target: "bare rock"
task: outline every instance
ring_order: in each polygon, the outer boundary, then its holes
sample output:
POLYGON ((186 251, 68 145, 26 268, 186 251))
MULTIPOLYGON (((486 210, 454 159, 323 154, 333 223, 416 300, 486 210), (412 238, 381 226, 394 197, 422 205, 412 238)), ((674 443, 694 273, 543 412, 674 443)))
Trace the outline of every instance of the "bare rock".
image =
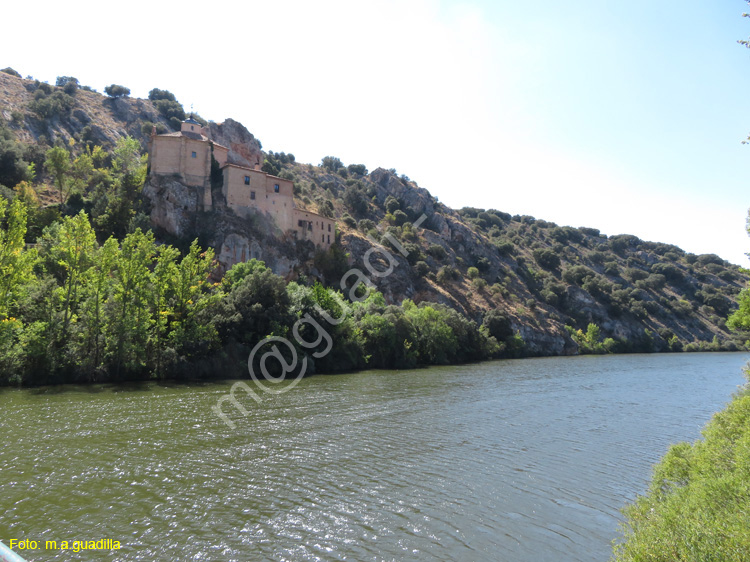
POLYGON ((164 177, 151 177, 144 186, 143 194, 150 201, 151 209, 151 221, 152 225, 178 237, 184 237, 193 230, 195 217, 201 201, 199 188, 186 186, 177 181, 164 177))
POLYGON ((227 119, 222 123, 209 122, 208 127, 208 136, 217 143, 229 148, 228 161, 231 163, 252 168, 257 163, 262 164, 264 158, 259 141, 240 123, 232 119, 227 119))

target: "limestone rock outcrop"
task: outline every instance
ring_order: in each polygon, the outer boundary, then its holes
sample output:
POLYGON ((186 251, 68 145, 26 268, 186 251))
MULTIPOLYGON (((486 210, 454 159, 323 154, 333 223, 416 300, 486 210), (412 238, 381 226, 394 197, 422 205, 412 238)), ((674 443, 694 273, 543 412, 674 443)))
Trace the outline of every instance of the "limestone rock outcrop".
POLYGON ((264 157, 261 148, 260 142, 240 123, 230 118, 221 123, 210 122, 207 127, 208 131, 208 136, 217 143, 229 148, 228 162, 241 166, 253 168, 257 163, 262 165, 264 157))

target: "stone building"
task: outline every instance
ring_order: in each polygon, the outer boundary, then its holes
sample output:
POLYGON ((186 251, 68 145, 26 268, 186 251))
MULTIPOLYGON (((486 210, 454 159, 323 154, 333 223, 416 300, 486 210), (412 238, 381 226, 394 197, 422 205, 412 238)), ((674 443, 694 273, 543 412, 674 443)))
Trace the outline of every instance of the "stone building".
MULTIPOLYGON (((253 168, 233 164, 229 160, 229 148, 214 142, 207 136, 208 131, 194 119, 190 118, 183 122, 179 132, 157 135, 154 128, 151 135, 149 155, 150 175, 155 176, 173 177, 183 184, 197 189, 203 194, 200 198, 203 210, 226 206, 243 218, 257 212, 268 214, 280 230, 299 240, 310 240, 323 249, 328 249, 335 239, 335 221, 313 212, 297 209, 293 199, 293 185, 291 181, 267 174, 261 170, 259 161, 253 168), (221 171, 221 193, 212 188, 212 164, 221 171)), ((218 179, 214 171, 214 185, 218 179)))

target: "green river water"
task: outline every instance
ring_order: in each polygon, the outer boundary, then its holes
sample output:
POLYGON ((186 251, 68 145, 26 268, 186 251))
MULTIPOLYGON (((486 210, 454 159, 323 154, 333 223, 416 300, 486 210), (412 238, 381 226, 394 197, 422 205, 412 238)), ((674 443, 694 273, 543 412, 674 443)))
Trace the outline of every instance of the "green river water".
POLYGON ((29 561, 108 560, 131 561, 380 560, 607 561, 617 532, 620 507, 646 489, 651 468, 672 441, 697 439, 703 426, 742 382, 747 353, 608 356, 517 360, 410 371, 309 377, 284 394, 259 394, 260 402, 237 395, 249 414, 230 413, 236 428, 231 429, 211 410, 232 383, 66 386, 35 389, 0 389, 0 540, 30 539, 39 541, 39 549, 19 552, 29 561), (121 550, 46 549, 45 541, 101 540, 119 540, 121 550))

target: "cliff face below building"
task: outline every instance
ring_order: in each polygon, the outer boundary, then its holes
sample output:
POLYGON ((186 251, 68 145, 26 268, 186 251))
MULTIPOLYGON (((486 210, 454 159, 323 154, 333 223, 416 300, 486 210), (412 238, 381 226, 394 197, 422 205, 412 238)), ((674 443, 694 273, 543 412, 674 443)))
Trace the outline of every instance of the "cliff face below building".
MULTIPOLYGON (((287 279, 318 279, 336 288, 349 268, 356 268, 368 275, 390 304, 406 299, 444 303, 480 323, 490 310, 504 314, 526 343, 526 353, 542 355, 575 353, 579 349, 568 328, 585 330, 590 322, 600 327, 602 337, 621 341, 620 351, 678 349, 704 342, 729 342, 732 337, 723 320, 736 306, 736 296, 747 280, 744 272, 713 254, 693 255, 671 245, 645 241, 631 235, 608 236, 593 228, 561 226, 527 216, 512 216, 501 211, 471 208, 449 209, 411 179, 382 168, 368 172, 361 164, 344 165, 336 158, 326 158, 321 166, 298 163, 291 154, 263 152, 259 141, 241 124, 230 119, 207 125, 211 139, 229 149, 228 162, 247 167, 263 164, 263 170, 293 182, 296 206, 336 220, 338 245, 328 252, 317 252, 311 243, 286 236, 263 212, 240 217, 223 205, 220 190, 212 189, 213 209, 205 211, 198 190, 169 177, 149 178, 143 190, 154 229, 160 239, 184 247, 197 238, 202 245, 214 247, 223 270, 244 259, 259 258, 287 279)), ((140 140, 145 151, 152 125, 168 130, 173 126, 150 100, 127 98, 109 99, 95 92, 77 90, 66 110, 42 118, 31 82, 0 73, 0 114, 17 141, 26 145, 42 173, 44 150, 55 143, 98 144, 110 149, 125 134, 140 140)))

